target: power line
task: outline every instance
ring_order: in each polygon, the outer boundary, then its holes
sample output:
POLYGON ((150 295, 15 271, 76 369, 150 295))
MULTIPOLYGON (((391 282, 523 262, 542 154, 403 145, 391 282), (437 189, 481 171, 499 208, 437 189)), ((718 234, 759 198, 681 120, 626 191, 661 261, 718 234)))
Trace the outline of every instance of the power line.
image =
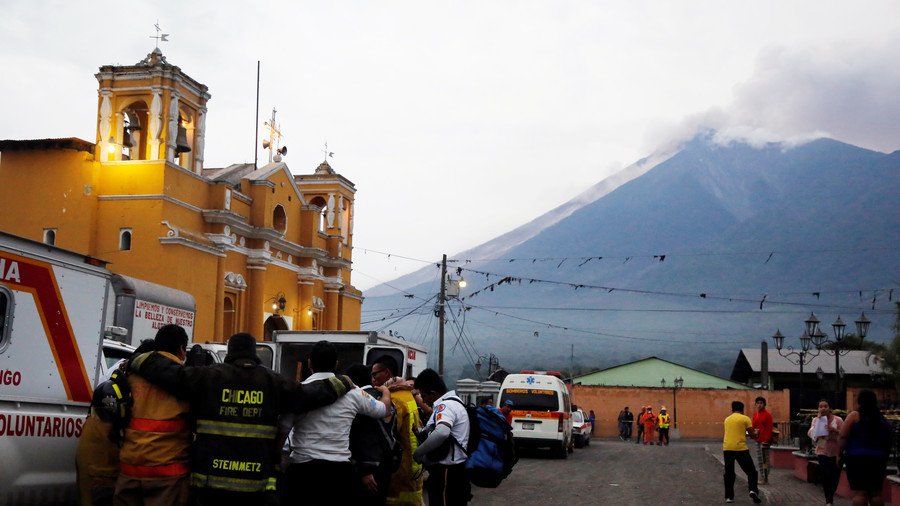
MULTIPOLYGON (((576 290, 583 289, 606 290, 609 294, 616 291, 633 294, 715 300, 733 302, 758 303, 761 311, 765 304, 856 310, 857 307, 842 306, 785 301, 769 300, 767 294, 763 294, 760 299, 747 299, 735 296, 713 295, 704 292, 694 293, 659 291, 577 283, 532 278, 509 275, 458 267, 456 272, 470 272, 474 274, 483 275, 489 280, 491 276, 500 278, 497 282, 489 284, 465 297, 461 300, 469 300, 487 290, 493 292, 495 288, 507 284, 528 282, 528 284, 537 283, 571 287, 576 290)), ((872 301, 873 309, 879 292, 888 292, 888 300, 892 300, 893 288, 880 288, 874 290, 874 296, 872 301)), ((863 290, 851 290, 843 293, 858 293, 862 294, 863 290)), ((818 296, 822 292, 812 292, 812 295, 818 296)))

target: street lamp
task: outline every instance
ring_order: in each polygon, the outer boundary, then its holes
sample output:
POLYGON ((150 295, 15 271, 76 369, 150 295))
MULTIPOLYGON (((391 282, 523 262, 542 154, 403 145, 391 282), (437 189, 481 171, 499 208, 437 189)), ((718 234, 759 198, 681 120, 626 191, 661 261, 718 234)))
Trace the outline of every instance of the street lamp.
POLYGON ((807 320, 807 331, 804 331, 800 338, 801 350, 796 350, 791 346, 787 346, 787 351, 783 351, 785 338, 778 329, 772 337, 779 355, 785 358, 790 362, 800 367, 800 388, 798 398, 799 408, 802 408, 803 400, 804 366, 812 361, 812 359, 819 355, 819 350, 817 347, 815 353, 810 351, 811 339, 809 331, 812 328, 817 335, 818 332, 817 327, 818 321, 815 319, 815 327, 810 327, 810 320, 807 320))
MULTIPOLYGON (((684 383, 683 378, 679 376, 673 379, 672 383, 673 397, 673 414, 674 428, 677 432, 677 390, 682 388, 684 383)), ((666 379, 662 378, 660 382, 661 388, 666 388, 667 384, 666 379)))
POLYGON ((495 354, 491 353, 488 357, 483 355, 479 356, 475 364, 476 371, 480 376, 480 371, 482 367, 484 361, 486 361, 488 365, 488 371, 486 377, 489 379, 494 372, 499 369, 499 358, 495 354))
MULTIPOLYGON (((843 407, 845 399, 840 399, 840 393, 843 391, 842 386, 842 370, 840 364, 840 357, 849 353, 851 349, 844 349, 843 346, 846 325, 839 315, 832 325, 834 338, 832 341, 825 333, 819 329, 819 321, 815 314, 811 313, 810 317, 805 321, 807 330, 813 338, 813 342, 818 350, 827 354, 835 356, 835 392, 840 400, 835 407, 843 407), (824 348, 828 343, 834 343, 833 349, 824 348)), ((863 340, 866 336, 871 323, 866 317, 863 312, 858 320, 855 321, 858 336, 863 340)))
POLYGON ((674 428, 675 432, 677 432, 677 390, 683 387, 684 381, 680 376, 674 379, 673 398, 673 406, 674 428))

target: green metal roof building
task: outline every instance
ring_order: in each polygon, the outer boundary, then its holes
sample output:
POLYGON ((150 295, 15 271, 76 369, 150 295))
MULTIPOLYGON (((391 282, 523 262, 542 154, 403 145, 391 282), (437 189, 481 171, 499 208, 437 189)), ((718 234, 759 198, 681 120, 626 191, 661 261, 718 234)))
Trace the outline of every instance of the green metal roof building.
POLYGON ((675 378, 684 378, 683 388, 738 389, 750 389, 747 385, 739 383, 684 366, 654 356, 636 361, 600 370, 573 378, 573 383, 589 386, 673 387, 675 378))

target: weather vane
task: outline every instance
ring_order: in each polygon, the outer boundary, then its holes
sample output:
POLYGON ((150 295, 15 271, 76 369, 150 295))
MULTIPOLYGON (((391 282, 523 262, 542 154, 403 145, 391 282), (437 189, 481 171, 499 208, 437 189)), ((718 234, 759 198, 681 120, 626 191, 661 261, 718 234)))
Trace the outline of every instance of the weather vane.
POLYGON ((156 39, 156 47, 158 50, 160 42, 166 42, 168 41, 167 37, 171 34, 161 33, 161 29, 158 21, 158 19, 154 26, 156 31, 156 35, 149 37, 156 39))
POLYGON ((323 153, 325 153, 325 160, 326 164, 327 162, 328 157, 332 157, 335 156, 333 152, 328 151, 328 144, 326 140, 324 147, 323 153))

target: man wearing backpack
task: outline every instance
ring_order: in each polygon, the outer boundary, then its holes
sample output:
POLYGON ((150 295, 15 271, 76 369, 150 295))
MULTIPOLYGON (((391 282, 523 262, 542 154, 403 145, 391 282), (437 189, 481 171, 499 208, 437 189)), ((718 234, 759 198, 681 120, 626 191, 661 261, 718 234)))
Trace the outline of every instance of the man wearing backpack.
POLYGON ((467 457, 465 450, 468 444, 470 429, 469 417, 466 409, 454 391, 449 391, 438 373, 432 369, 424 369, 416 379, 414 386, 419 391, 424 402, 434 409, 423 431, 427 436, 413 454, 415 461, 425 464, 430 474, 425 484, 429 506, 448 506, 465 505, 471 498, 471 486, 465 468, 467 457))

